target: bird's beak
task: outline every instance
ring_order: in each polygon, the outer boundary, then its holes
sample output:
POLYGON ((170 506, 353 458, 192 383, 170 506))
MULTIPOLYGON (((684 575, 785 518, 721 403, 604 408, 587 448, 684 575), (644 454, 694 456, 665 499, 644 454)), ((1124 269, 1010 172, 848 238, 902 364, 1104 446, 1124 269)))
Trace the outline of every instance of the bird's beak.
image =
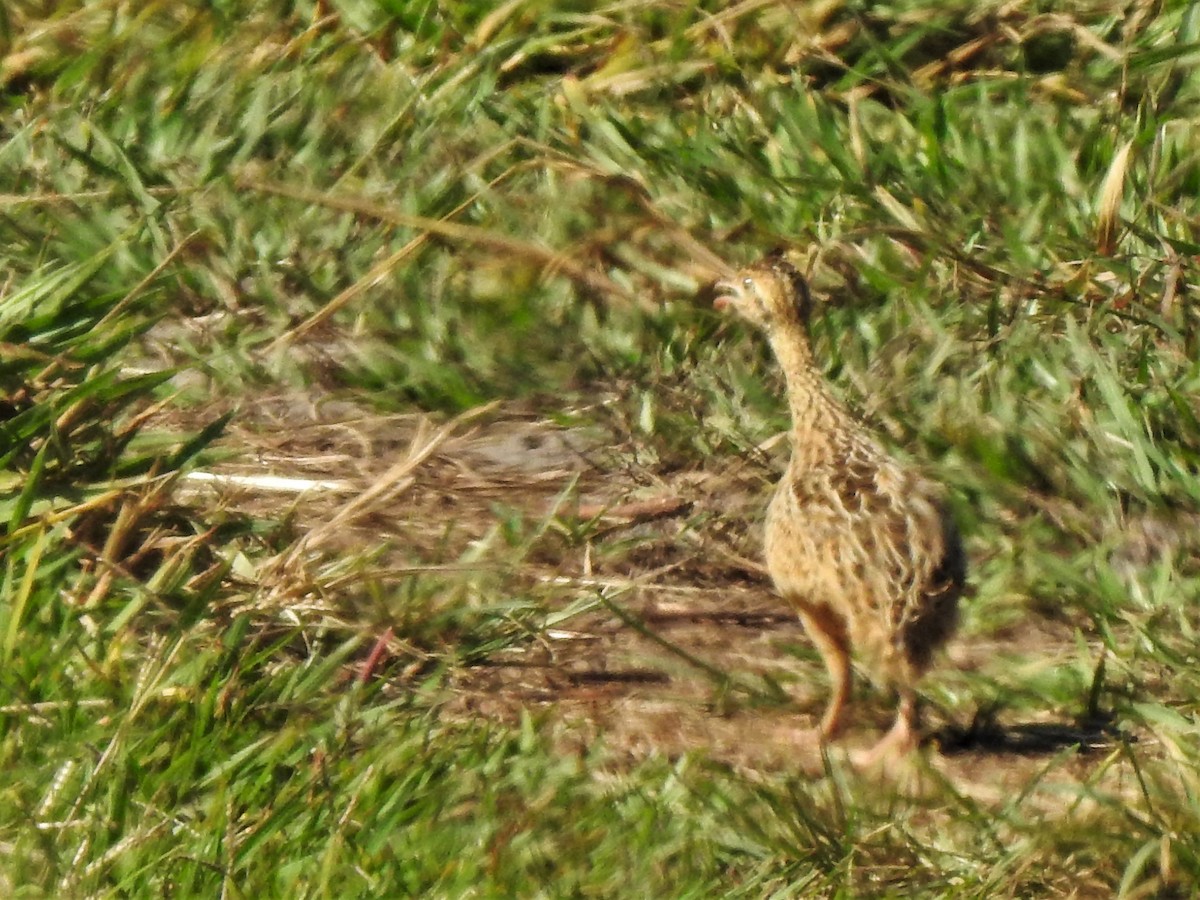
POLYGON ((714 287, 718 294, 713 303, 714 308, 720 311, 724 310, 733 304, 740 294, 736 286, 732 281, 720 280, 715 283, 714 287))

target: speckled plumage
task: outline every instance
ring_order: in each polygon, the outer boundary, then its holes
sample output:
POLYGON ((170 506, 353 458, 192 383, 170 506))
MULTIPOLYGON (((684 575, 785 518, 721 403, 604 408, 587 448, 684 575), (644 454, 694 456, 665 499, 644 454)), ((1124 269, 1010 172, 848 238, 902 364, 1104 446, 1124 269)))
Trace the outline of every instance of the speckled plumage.
POLYGON ((957 625, 957 605, 965 577, 965 560, 958 534, 936 484, 891 457, 831 393, 812 356, 805 324, 810 304, 807 286, 792 265, 774 256, 718 285, 726 293, 716 301, 719 308, 729 307, 764 330, 785 376, 792 423, 792 458, 767 510, 764 557, 776 588, 795 607, 830 671, 833 692, 820 728, 823 738, 834 738, 842 728, 851 684, 850 653, 855 649, 877 678, 896 687, 901 699, 896 724, 874 754, 906 750, 915 744, 915 684, 957 625))

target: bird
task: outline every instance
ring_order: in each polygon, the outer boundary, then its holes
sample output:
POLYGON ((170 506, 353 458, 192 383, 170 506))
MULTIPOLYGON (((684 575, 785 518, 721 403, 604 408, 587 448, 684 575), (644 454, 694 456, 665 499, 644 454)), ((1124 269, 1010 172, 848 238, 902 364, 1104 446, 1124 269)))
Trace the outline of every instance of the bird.
POLYGON ((891 455, 835 395, 814 358, 807 327, 814 304, 806 280, 782 253, 775 253, 715 284, 717 310, 734 313, 763 331, 785 378, 791 421, 791 458, 767 508, 763 542, 766 567, 777 592, 795 609, 828 670, 832 692, 816 733, 824 746, 844 733, 852 690, 852 655, 857 654, 874 681, 893 687, 899 699, 894 724, 876 745, 853 761, 866 767, 905 757, 920 744, 917 684, 956 629, 967 571, 962 540, 940 484, 891 455))

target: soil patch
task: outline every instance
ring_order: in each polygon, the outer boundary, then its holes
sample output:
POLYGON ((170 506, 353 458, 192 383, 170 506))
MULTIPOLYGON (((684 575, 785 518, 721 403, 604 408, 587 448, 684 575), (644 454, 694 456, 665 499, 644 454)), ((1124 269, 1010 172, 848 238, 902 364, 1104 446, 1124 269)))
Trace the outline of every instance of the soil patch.
MULTIPOLYGON (((183 485, 192 502, 232 506, 258 516, 293 518, 299 536, 293 562, 369 555, 373 591, 436 574, 454 603, 454 582, 494 570, 503 594, 527 596, 540 611, 526 633, 475 653, 450 676, 446 713, 516 722, 528 710, 548 720, 566 750, 601 742, 628 758, 698 752, 717 762, 749 770, 821 773, 829 763, 811 733, 825 705, 826 681, 823 666, 791 609, 772 590, 757 557, 759 523, 779 459, 743 460, 665 474, 638 464, 639 447, 601 427, 561 427, 526 409, 498 406, 454 423, 436 424, 418 415, 378 415, 340 400, 280 396, 243 406, 223 442, 232 457, 183 485)), ((1046 759, 1076 745, 1094 755, 1117 747, 1118 739, 1108 728, 1053 721, 1003 722, 995 715, 982 724, 975 710, 929 708, 926 727, 944 751, 926 754, 934 768, 972 794, 998 801, 1046 767, 1046 759)), ((944 671, 999 672, 1023 660, 1065 658, 1075 649, 1076 630, 1065 623, 1032 617, 1000 635, 963 635, 951 645, 944 671)), ((843 747, 868 747, 891 721, 892 698, 860 680, 853 728, 843 747)), ((377 616, 369 677, 381 660, 420 656, 399 624, 393 629, 377 616)), ((324 595, 350 621, 360 586, 350 578, 324 595)), ((1085 756, 1065 769, 1086 771, 1085 756)))

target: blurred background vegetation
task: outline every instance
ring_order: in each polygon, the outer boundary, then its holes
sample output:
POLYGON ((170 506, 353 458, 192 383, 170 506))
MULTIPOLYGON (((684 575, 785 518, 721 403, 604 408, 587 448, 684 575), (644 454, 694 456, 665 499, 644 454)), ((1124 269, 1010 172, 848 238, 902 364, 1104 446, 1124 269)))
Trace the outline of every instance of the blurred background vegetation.
POLYGON ((1196 299, 1200 5, 1186 2, 538 2, 12 0, 0 8, 0 513, 4 565, 0 622, 0 882, 7 896, 867 896, 918 892, 923 896, 1189 896, 1200 872, 1196 635, 1200 353, 1196 299), (974 590, 963 641, 995 648, 1031 620, 1059 638, 933 678, 931 702, 982 722, 994 708, 1112 726, 1105 749, 1040 757, 1022 787, 985 801, 948 778, 914 797, 882 796, 838 769, 821 779, 707 759, 705 748, 616 759, 601 733, 577 754, 562 752, 545 708, 499 719, 446 714, 455 676, 498 648, 534 644, 589 600, 530 578, 584 547, 609 569, 641 569, 638 542, 482 504, 474 545, 458 546, 453 515, 424 520, 403 574, 379 577, 388 535, 355 550, 314 542, 293 502, 198 499, 183 476, 257 448, 244 412, 263 397, 336 398, 369 415, 442 423, 496 401, 513 415, 602 434, 622 451, 610 471, 641 487, 747 464, 757 480, 744 507, 699 509, 684 526, 690 539, 727 527, 748 557, 774 465, 760 450, 787 422, 767 349, 706 310, 713 277, 780 244, 808 270, 822 302, 813 337, 830 377, 892 445, 949 484, 971 548, 974 590), (1056 803, 1037 791, 1053 775, 1056 803))

